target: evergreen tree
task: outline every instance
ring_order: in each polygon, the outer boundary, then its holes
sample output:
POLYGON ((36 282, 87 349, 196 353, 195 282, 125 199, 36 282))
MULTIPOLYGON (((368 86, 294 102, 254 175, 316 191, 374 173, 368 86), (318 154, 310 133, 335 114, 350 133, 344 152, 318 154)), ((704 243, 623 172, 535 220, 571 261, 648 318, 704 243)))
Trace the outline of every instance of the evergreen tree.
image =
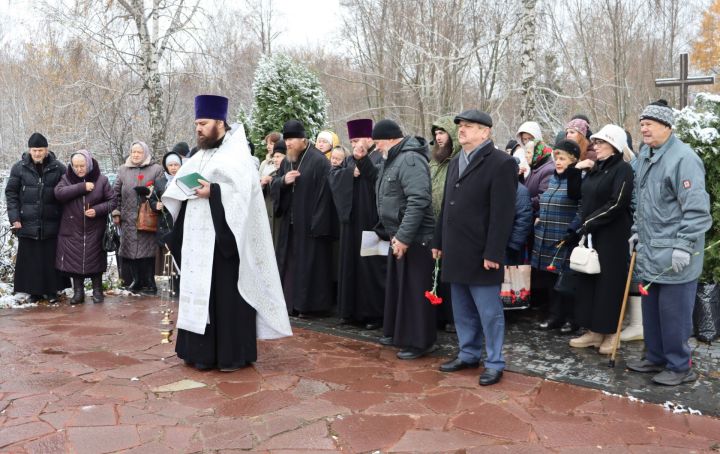
MULTIPOLYGON (((695 98, 693 105, 687 107, 677 114, 676 118, 675 133, 681 140, 689 145, 702 158, 706 172, 706 189, 710 196, 713 225, 706 235, 706 246, 720 240, 720 160, 718 156, 720 149, 720 96, 706 93, 699 93, 695 98)), ((716 247, 705 252, 703 273, 700 280, 705 283, 720 282, 720 248, 716 247)))
POLYGON ((284 123, 291 119, 297 119, 304 124, 308 137, 314 137, 326 122, 328 102, 326 95, 316 75, 305 67, 283 54, 275 54, 271 56, 264 55, 259 62, 255 75, 253 86, 254 105, 252 113, 252 125, 251 140, 258 145, 267 133, 274 130, 281 131, 284 123))

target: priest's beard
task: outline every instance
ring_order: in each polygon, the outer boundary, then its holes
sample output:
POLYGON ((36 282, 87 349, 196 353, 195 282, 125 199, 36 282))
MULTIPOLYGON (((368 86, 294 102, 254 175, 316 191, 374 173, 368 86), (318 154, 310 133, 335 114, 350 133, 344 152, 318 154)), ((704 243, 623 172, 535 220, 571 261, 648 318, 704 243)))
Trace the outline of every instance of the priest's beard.
POLYGON ((207 150, 210 149, 217 148, 218 144, 223 136, 225 132, 220 128, 219 124, 215 124, 211 131, 206 135, 204 135, 198 132, 196 137, 197 139, 197 145, 199 149, 207 150))
POLYGON ((441 147, 436 143, 432 150, 432 159, 437 162, 442 163, 450 157, 452 153, 452 141, 448 141, 445 146, 441 147))

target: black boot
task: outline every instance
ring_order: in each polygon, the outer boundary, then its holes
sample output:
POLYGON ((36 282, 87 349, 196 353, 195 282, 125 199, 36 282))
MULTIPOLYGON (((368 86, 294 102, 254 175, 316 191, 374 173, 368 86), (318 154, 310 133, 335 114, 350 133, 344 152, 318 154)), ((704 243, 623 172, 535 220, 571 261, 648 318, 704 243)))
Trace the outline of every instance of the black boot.
POLYGON ((92 295, 93 303, 102 303, 104 300, 103 286, 102 279, 102 274, 91 276, 93 291, 92 295))
POLYGON ((126 261, 131 273, 132 279, 132 284, 128 288, 129 291, 133 293, 139 293, 143 285, 142 278, 142 264, 141 260, 137 259, 127 259, 127 258, 123 260, 126 261))
POLYGON ((73 277, 75 278, 72 278, 74 294, 70 302, 72 305, 84 303, 85 294, 84 283, 84 278, 73 277))
POLYGON ((141 278, 143 282, 143 288, 141 292, 146 295, 157 295, 157 288, 155 280, 155 257, 151 258, 140 259, 143 263, 141 270, 142 276, 141 278))

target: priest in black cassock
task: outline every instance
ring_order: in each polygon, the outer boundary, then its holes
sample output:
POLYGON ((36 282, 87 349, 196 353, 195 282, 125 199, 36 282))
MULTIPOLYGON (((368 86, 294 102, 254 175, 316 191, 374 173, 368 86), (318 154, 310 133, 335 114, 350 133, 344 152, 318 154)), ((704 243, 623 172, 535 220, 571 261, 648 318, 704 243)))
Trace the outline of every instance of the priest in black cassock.
POLYGON ((326 315, 334 308, 333 287, 332 238, 336 215, 327 181, 330 165, 329 161, 306 137, 304 125, 296 120, 289 120, 283 126, 283 136, 287 150, 286 157, 271 184, 270 189, 276 216, 282 217, 276 252, 288 313, 302 317, 310 315, 326 315))
POLYGON ((292 335, 273 252, 271 236, 256 168, 249 151, 243 127, 237 124, 231 129, 226 122, 228 99, 222 96, 202 95, 195 98, 197 151, 181 168, 162 196, 162 201, 175 220, 171 249, 176 262, 180 264, 181 285, 178 314, 177 355, 188 365, 202 370, 214 369, 230 373, 257 360, 256 338, 271 339, 292 335), (178 184, 185 177, 191 178, 195 174, 200 174, 200 188, 192 189, 178 184))
MULTIPOLYGON (((380 327, 383 317, 387 260, 385 256, 374 256, 360 257, 362 231, 372 231, 378 224, 378 219, 374 180, 369 176, 361 173, 357 167, 353 156, 349 156, 340 166, 331 169, 329 182, 340 223, 340 250, 338 292, 339 315, 345 322, 359 322, 365 324, 366 329, 376 329, 380 327)), ((371 137, 373 123, 371 119, 358 119, 347 122, 348 134, 353 150, 358 150, 357 157, 364 156, 374 165, 378 165, 382 159, 381 153, 376 150, 371 137)))

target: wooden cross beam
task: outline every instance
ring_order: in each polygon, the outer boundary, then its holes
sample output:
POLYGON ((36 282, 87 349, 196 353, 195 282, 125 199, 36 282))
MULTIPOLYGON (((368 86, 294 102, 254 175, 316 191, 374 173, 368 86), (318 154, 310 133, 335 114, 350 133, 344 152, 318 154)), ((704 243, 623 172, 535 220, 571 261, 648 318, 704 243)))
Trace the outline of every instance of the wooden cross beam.
POLYGON ((683 52, 680 56, 680 78, 671 78, 655 79, 655 87, 673 87, 678 86, 681 88, 680 97, 680 110, 687 106, 688 98, 688 87, 691 85, 706 85, 715 83, 715 76, 708 76, 688 77, 688 54, 683 52))

